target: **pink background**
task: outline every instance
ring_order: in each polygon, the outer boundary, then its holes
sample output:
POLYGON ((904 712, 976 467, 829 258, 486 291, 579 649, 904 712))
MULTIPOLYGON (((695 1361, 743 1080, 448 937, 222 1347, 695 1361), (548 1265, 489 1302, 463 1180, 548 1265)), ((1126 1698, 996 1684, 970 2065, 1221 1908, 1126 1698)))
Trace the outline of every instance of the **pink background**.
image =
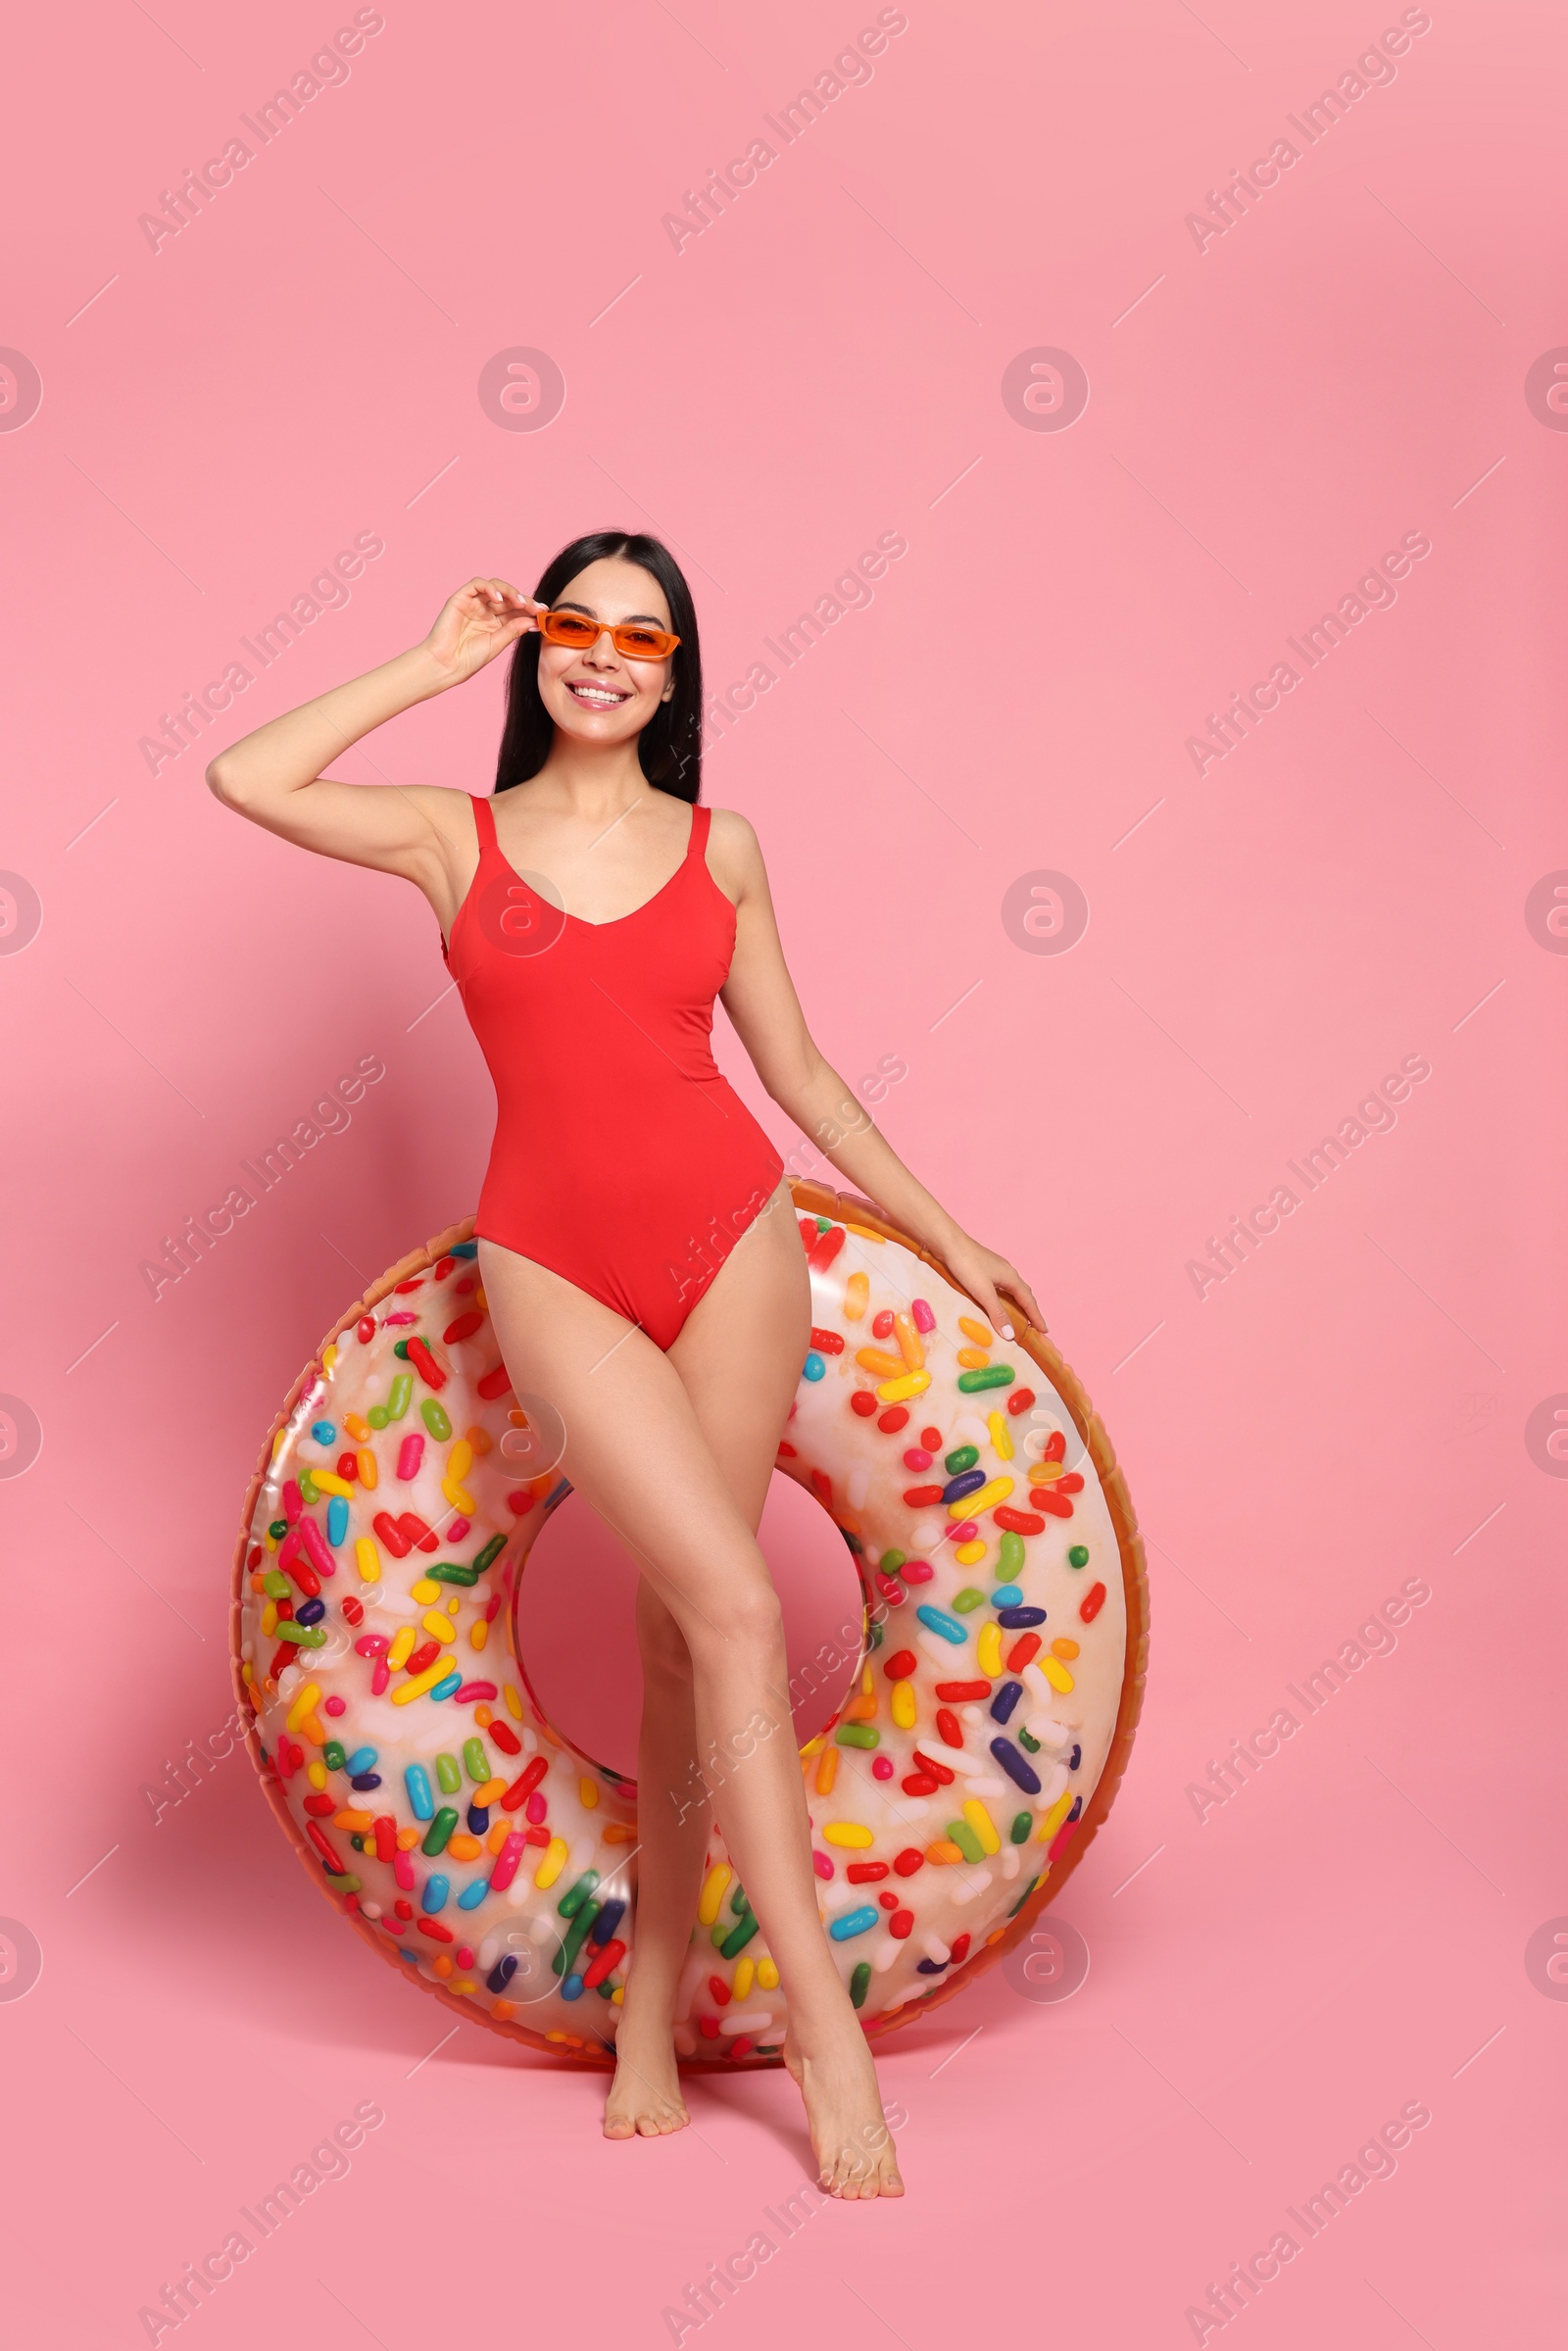
MULTIPOLYGON (((964 1224, 1025 1267, 1114 1437, 1149 1539, 1155 1633, 1145 1720, 1116 1810, 1061 1904, 1093 1961, 1071 2000, 1031 2003, 998 1972, 889 2048, 909 2197, 817 2215, 703 2329, 768 2344, 1190 2343, 1188 2310, 1410 2101, 1433 2119, 1246 2313, 1252 2347, 1539 2344, 1561 2327, 1561 1998, 1537 1931, 1568 1923, 1556 1771, 1563 1469, 1539 1433, 1562 1391, 1563 940, 1526 902, 1568 858, 1559 789, 1563 419, 1525 378, 1562 341, 1561 10, 1541 0, 1434 0, 1430 31, 1203 251, 1185 219, 1400 17, 1372 0, 909 3, 906 31, 681 253, 662 219, 839 54, 875 8, 385 6, 383 30, 190 224, 153 253, 137 220, 352 17, 320 6, 100 5, 32 17, 0 168, 15 269, 0 339, 39 370, 43 404, 0 448, 14 559, 3 593, 11 723, 2 865, 28 885, 0 903, 9 1131, 8 1302, 0 1385, 39 1417, 42 1453, 1 1488, 6 1916, 38 1940, 42 1976, 0 2011, 16 2339, 99 2348, 148 2339, 137 2314, 366 2099, 386 2123, 202 2309, 204 2342, 669 2341, 662 2310, 760 2228, 808 2168, 799 2103, 781 2076, 693 2083, 694 2130, 657 2148, 599 2139, 600 2081, 530 2059, 416 1998, 332 1920, 234 1755, 156 1820, 145 1789, 228 1714, 224 1598, 238 1502, 275 1402, 360 1280, 474 1204, 492 1100, 420 900, 234 822, 203 789, 204 759, 238 732, 411 644, 475 569, 530 582, 561 542, 606 523, 661 529, 690 565, 716 689, 889 530, 908 552, 711 751, 707 794, 757 823, 813 1033, 852 1085, 894 1055, 885 1131, 964 1224), (139 1267, 363 1054, 387 1073, 308 1159, 156 1302, 139 1267), (1432 551, 1242 745, 1199 775, 1184 743, 1410 531, 1432 551), (152 773, 138 743, 364 531, 385 550, 209 732, 152 773), (1200 1298, 1186 1265, 1410 1054, 1432 1073, 1252 1256, 1200 1298), (1189 1788, 1412 1577, 1431 1598, 1250 1783, 1200 1821, 1189 1788), (567 391, 546 430, 504 430, 477 397, 482 368, 515 346, 549 354, 567 391), (1091 394, 1068 430, 1028 430, 1001 389, 1011 362, 1044 346, 1073 356, 1091 394), (1012 885, 1050 870, 1084 892, 1088 932, 1058 955, 1003 920, 1012 885)), ((341 773, 487 788, 501 671, 379 734, 341 773)), ((810 1565, 815 1540, 781 1547, 779 1574, 808 1617, 810 1565)), ((725 1061, 787 1152, 790 1134, 725 1037, 725 1061)), ((0 1992, 24 1989, 28 1944, 6 1930, 0 1992)))

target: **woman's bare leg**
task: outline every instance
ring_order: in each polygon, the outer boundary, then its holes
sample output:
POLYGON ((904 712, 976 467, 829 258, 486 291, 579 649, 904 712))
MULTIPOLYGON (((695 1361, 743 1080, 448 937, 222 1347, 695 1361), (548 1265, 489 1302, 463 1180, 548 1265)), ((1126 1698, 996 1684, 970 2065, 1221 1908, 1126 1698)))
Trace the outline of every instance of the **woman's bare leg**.
MULTIPOLYGON (((638 1591, 637 1620, 645 1691, 638 1758, 639 1830, 636 1947, 616 2039, 618 2073, 606 2105, 606 2132, 612 2136, 668 2131, 688 2120, 673 2052, 672 2029, 681 1976, 688 1959, 715 1800, 699 1752, 691 1653, 676 1619, 645 1575, 638 1591)), ((777 1278, 742 1283, 714 1305, 712 1289, 690 1318, 669 1353, 687 1389, 699 1424, 733 1498, 754 1535, 759 1527, 809 1329, 809 1287, 786 1186, 780 1188, 775 1212, 789 1227, 790 1249, 779 1252, 777 1278)))
MULTIPOLYGON (((782 1185, 768 1212, 751 1228, 687 1322, 670 1352, 692 1398, 694 1410, 755 1531, 809 1338, 809 1280, 787 1186, 782 1185)), ((796 1865, 792 1906, 806 1923, 807 1975, 780 1950, 737 1846, 730 1780, 716 1787, 713 1805, 781 1976, 791 2019, 784 2058, 805 2098, 823 2183, 846 2198, 903 2192, 892 2138, 884 2120, 871 2054, 823 1935, 810 1853, 809 1822, 785 1688, 782 1718, 770 1743, 788 1764, 783 1822, 769 1821, 765 1831, 771 1850, 783 1841, 796 1865)), ((752 1765, 744 1762, 731 1777, 736 1790, 752 1765)))
MULTIPOLYGON (((869 2052, 820 1926, 801 1775, 791 1726, 780 1609, 753 1530, 704 1431, 729 1412, 737 1368, 770 1356, 784 1385, 781 1421, 801 1361, 804 1264, 793 1218, 765 1214, 735 1249, 668 1357, 618 1316, 546 1269, 483 1242, 479 1252, 489 1308, 515 1386, 550 1396, 566 1425, 565 1474, 629 1545, 683 1637, 691 1658, 697 1752, 714 1783, 726 1841, 780 1974, 792 2018, 787 2062, 805 2096, 822 2182, 839 2194, 901 2192, 869 2052)), ((661 1939, 657 1936, 647 2011, 653 2020, 661 1939)), ((668 1888, 671 1916, 686 1898, 678 1882, 668 1888)))
POLYGON ((645 1574, 639 1582, 635 1616, 645 1688, 638 1747, 638 1828, 635 1945, 615 2040, 617 2069, 605 2108, 606 2136, 662 2135, 689 2121, 671 2035, 680 1977, 689 1953, 711 1821, 700 1779, 692 1659, 678 1623, 645 1574))

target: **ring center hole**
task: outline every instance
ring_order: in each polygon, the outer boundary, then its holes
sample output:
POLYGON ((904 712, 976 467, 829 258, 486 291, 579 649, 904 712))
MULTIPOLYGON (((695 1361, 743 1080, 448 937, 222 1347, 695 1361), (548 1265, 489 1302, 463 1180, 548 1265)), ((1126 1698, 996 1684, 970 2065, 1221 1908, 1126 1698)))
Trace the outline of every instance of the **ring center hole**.
MULTIPOLYGON (((599 1764, 627 1780, 635 1780, 643 1687, 635 1625, 635 1595, 640 1571, 633 1556, 582 1495, 573 1492, 559 1505, 536 1539, 519 1581, 515 1617, 518 1655, 544 1715, 559 1735, 599 1764)), ((774 1472, 758 1537, 782 1603, 797 1745, 817 1735, 843 1706, 859 1660, 864 1604, 855 1562, 840 1533, 819 1503, 792 1478, 774 1472)))

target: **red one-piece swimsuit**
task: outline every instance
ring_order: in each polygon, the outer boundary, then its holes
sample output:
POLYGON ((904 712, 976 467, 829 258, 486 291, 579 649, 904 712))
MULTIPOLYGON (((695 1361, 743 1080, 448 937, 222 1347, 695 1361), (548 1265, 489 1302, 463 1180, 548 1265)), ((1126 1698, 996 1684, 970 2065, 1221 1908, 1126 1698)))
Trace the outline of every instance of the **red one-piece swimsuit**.
POLYGON ((500 853, 490 802, 473 797, 479 864, 443 951, 495 1083, 499 1113, 476 1219, 476 1233, 565 1277, 668 1348, 734 1246, 774 1193, 783 1170, 780 1154, 714 1064, 710 1042, 714 1001, 728 974, 736 937, 736 908, 711 877, 705 858, 711 811, 694 807, 686 857, 668 883, 628 916, 596 925, 565 913, 533 889, 500 853))

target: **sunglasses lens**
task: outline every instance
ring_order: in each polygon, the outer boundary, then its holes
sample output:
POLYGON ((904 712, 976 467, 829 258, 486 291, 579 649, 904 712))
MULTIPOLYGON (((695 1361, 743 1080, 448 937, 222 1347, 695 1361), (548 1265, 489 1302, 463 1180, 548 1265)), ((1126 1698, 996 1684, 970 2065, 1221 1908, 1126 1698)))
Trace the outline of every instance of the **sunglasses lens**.
POLYGON ((629 624, 614 631, 614 642, 625 657, 632 659, 661 659, 671 649, 672 640, 668 633, 652 627, 629 624))
POLYGON ((573 613, 553 612, 540 616, 541 632, 552 642, 564 646, 584 648, 596 642, 599 632, 598 625, 584 616, 573 613))

